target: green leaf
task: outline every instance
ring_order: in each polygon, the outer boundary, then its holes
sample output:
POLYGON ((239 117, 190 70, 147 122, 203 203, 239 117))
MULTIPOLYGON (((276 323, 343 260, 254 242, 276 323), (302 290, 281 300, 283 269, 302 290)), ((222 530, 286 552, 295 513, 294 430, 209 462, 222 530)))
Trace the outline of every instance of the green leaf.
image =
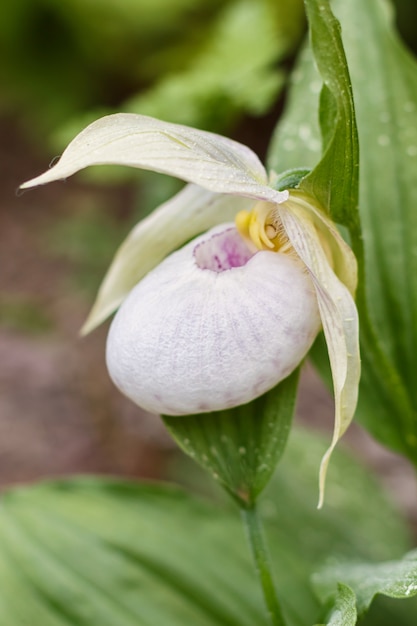
POLYGON ((322 80, 314 63, 310 47, 306 45, 299 54, 295 68, 290 77, 290 85, 285 112, 276 127, 269 146, 267 161, 268 167, 276 173, 300 169, 310 170, 320 161, 322 145, 319 124, 319 95, 322 88, 322 80))
MULTIPOLYGON (((346 225, 356 223, 357 217, 359 166, 359 151, 352 92, 348 69, 340 33, 340 25, 332 14, 328 0, 306 0, 306 9, 309 22, 311 43, 314 57, 324 83, 321 93, 320 104, 320 121, 323 156, 312 172, 305 177, 299 185, 302 190, 316 197, 334 220, 346 225)), ((298 131, 299 136, 310 144, 316 153, 317 142, 308 121, 304 120, 298 131)), ((281 149, 281 144, 275 139, 270 150, 270 164, 275 170, 280 160, 275 156, 281 149)), ((310 164, 302 161, 297 163, 292 163, 284 168, 305 166, 310 164)), ((312 82, 309 89, 313 92, 312 103, 311 110, 315 110, 316 100, 312 82)), ((304 112, 306 98, 304 93, 303 98, 298 101, 304 112)), ((287 141, 282 144, 291 150, 292 144, 287 141)), ((320 82, 317 82, 317 92, 320 88, 320 82)))
MULTIPOLYGON (((253 571, 245 538, 236 510, 200 500, 170 486, 142 485, 110 479, 78 478, 12 490, 3 494, 0 510, 0 623, 9 626, 211 626, 267 626, 261 594, 253 571)), ((293 433, 279 472, 261 504, 270 542, 278 588, 282 591, 283 607, 289 626, 306 626, 318 618, 320 607, 309 583, 311 573, 331 552, 361 559, 394 559, 409 546, 403 525, 365 470, 339 451, 335 455, 328 483, 329 504, 319 513, 316 509, 316 466, 327 444, 318 437, 293 433)))
MULTIPOLYGON (((332 559, 346 559, 361 554, 361 559, 374 561, 399 558, 411 545, 405 526, 373 477, 340 447, 335 452, 328 478, 326 503, 322 510, 317 511, 317 469, 327 445, 325 438, 293 428, 283 457, 273 478, 265 490, 259 505, 265 525, 275 572, 276 587, 284 603, 285 613, 291 624, 311 624, 320 613, 314 597, 311 593, 310 575, 315 572, 330 553, 332 559)), ((184 460, 185 467, 180 467, 182 480, 196 488, 196 480, 200 486, 204 477, 192 473, 188 459, 184 460)), ((390 615, 394 621, 376 621, 373 626, 392 626, 400 609, 393 608, 383 613, 390 615)), ((414 626, 413 613, 409 616, 401 609, 401 618, 405 615, 404 626, 414 626)), ((203 484, 205 491, 210 491, 210 485, 203 484)))
POLYGON ((46 484, 3 495, 0 517, 0 623, 21 626, 148 626, 192 624, 196 626, 251 626, 255 623, 266 626, 262 604, 246 551, 245 538, 237 520, 228 514, 199 502, 176 489, 167 487, 139 486, 127 483, 87 479, 46 484))
POLYGON ((355 626, 357 620, 356 599, 354 592, 346 585, 339 583, 337 587, 337 595, 334 604, 334 606, 326 623, 326 626, 355 626))
POLYGON ((392 598, 382 595, 378 595, 373 601, 370 608, 360 620, 360 626, 391 626, 394 624, 399 624, 402 626, 415 626, 415 617, 417 613, 417 597, 410 598, 405 602, 399 599, 392 598))
POLYGON ((355 592, 357 609, 359 614, 364 613, 369 607, 376 594, 382 594, 392 598, 406 599, 417 595, 417 551, 412 551, 399 561, 392 561, 381 563, 341 563, 329 566, 314 576, 315 586, 322 600, 326 602, 334 593, 335 581, 341 581, 355 592))
MULTIPOLYGON (((401 408, 391 412, 390 421, 394 422, 407 453, 414 462, 417 457, 417 388, 415 384, 415 374, 417 368, 417 292, 415 277, 417 273, 417 214, 415 209, 417 201, 417 180, 415 174, 417 159, 417 64, 399 40, 393 29, 393 17, 388 4, 375 0, 364 3, 354 0, 348 11, 344 2, 338 1, 334 7, 344 26, 344 37, 357 104, 357 113, 361 144, 361 216, 366 250, 366 288, 370 315, 385 353, 400 377, 396 384, 399 389, 390 389, 391 395, 408 396, 409 408, 404 400, 401 408)), ((376 434, 380 433, 381 416, 368 407, 366 423, 376 434)), ((367 360, 372 353, 372 337, 368 337, 366 355, 367 360)), ((380 380, 378 387, 386 386, 386 380, 380 380)), ((375 373, 375 362, 370 369, 375 373)), ((382 378, 376 369, 376 377, 382 378)))
POLYGON ((163 416, 165 425, 180 447, 211 474, 239 503, 245 506, 254 502, 271 477, 286 445, 293 414, 299 374, 298 370, 266 394, 247 404, 223 411, 187 416, 163 416))
MULTIPOLYGON (((298 589, 308 584, 304 577, 306 569, 314 573, 330 554, 332 563, 355 558, 353 554, 367 554, 366 560, 371 562, 399 558, 411 544, 406 538, 404 525, 367 469, 352 461, 351 457, 341 447, 336 450, 329 473, 325 506, 319 513, 315 508, 316 467, 326 447, 326 441, 322 438, 307 432, 292 430, 287 448, 274 478, 266 490, 260 503, 268 532, 273 561, 278 565, 276 571, 277 588, 283 593, 291 593, 291 587, 298 589), (299 558, 304 562, 300 572, 299 558)), ((369 626, 391 626, 397 624, 412 626, 415 622, 415 604, 409 607, 387 606, 377 620, 369 622, 369 626)), ((346 600, 346 619, 353 619, 352 606, 347 597, 339 602, 344 605, 346 600)), ((350 585, 349 579, 333 579, 333 593, 339 580, 350 585)), ((309 620, 304 618, 304 624, 313 623, 313 612, 310 604, 309 620)), ((307 604, 307 597, 302 601, 307 604)))
POLYGON ((335 221, 348 226, 358 222, 359 149, 352 90, 348 69, 340 32, 340 25, 333 15, 328 0, 305 0, 306 8, 309 21, 311 45, 317 66, 324 82, 320 100, 320 122, 323 144, 323 156, 312 172, 302 182, 300 186, 303 190, 315 196, 328 211, 335 221))
MULTIPOLYGON (((362 379, 357 416, 379 440, 416 460, 417 390, 414 380, 417 369, 417 294, 415 278, 417 274, 417 214, 415 210, 417 195, 414 148, 417 144, 417 73, 415 61, 405 49, 394 32, 389 4, 380 0, 346 2, 335 0, 331 6, 341 22, 344 47, 347 55, 354 93, 361 151, 360 192, 360 210, 365 256, 356 236, 355 250, 358 255, 361 283, 357 301, 361 322, 362 379)), ((299 167, 312 167, 318 161, 320 132, 318 122, 319 94, 321 82, 310 50, 305 48, 294 72, 288 108, 271 144, 270 163, 276 171, 299 167)))
MULTIPOLYGON (((335 450, 326 485, 326 500, 323 509, 317 511, 317 468, 328 444, 326 438, 292 428, 288 445, 274 477, 259 503, 266 523, 270 522, 270 538, 271 548, 285 544, 290 555, 299 554, 310 563, 312 569, 317 569, 330 552, 336 557, 352 558, 353 554, 361 553, 363 560, 379 561, 399 558, 411 545, 405 525, 372 475, 340 447, 335 450)), ((282 572, 291 571, 293 566, 288 562, 282 572)), ((274 555, 277 563, 282 560, 277 549, 274 555)))

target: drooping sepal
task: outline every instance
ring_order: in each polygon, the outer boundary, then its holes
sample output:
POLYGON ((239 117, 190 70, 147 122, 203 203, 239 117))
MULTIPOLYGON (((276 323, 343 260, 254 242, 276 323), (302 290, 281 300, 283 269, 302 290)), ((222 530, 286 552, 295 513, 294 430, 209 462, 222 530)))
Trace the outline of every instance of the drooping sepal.
POLYGON ((355 287, 356 264, 353 263, 352 274, 348 272, 349 259, 354 259, 336 235, 329 223, 326 240, 306 211, 304 203, 294 196, 285 206, 280 208, 279 214, 290 241, 309 273, 314 284, 331 367, 335 405, 335 422, 332 442, 321 463, 319 480, 320 486, 319 508, 323 504, 326 475, 330 457, 337 443, 348 427, 353 418, 357 403, 360 374, 359 335, 359 323, 357 309, 351 292, 355 287), (337 266, 341 268, 342 276, 352 278, 346 284, 334 271, 336 249, 339 254, 337 266), (323 246, 328 240, 334 245, 323 246))

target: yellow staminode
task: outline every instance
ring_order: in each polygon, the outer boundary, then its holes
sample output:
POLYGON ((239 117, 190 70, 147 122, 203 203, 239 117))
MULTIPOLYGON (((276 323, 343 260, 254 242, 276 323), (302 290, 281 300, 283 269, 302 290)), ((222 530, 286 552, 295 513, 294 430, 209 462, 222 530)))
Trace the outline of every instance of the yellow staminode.
POLYGON ((253 243, 257 249, 283 252, 287 252, 291 247, 273 203, 261 202, 257 203, 251 211, 243 210, 238 213, 235 218, 236 227, 239 233, 246 239, 253 243))

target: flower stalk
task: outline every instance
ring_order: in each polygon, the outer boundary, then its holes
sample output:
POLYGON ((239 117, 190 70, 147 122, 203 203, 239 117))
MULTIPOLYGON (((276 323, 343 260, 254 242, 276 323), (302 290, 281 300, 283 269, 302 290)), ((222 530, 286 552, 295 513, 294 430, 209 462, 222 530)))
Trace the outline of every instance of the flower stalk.
POLYGON ((255 502, 247 507, 241 507, 241 517, 247 534, 259 581, 261 585, 264 599, 267 609, 271 625, 274 626, 286 626, 281 607, 275 587, 272 572, 270 560, 262 522, 255 502))

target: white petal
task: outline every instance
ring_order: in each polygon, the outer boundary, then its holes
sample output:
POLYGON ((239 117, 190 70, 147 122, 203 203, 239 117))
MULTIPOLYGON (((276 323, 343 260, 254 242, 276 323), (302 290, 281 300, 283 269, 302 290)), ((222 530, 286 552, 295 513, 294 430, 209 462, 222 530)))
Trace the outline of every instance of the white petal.
POLYGON ((174 415, 190 414, 218 410, 246 403, 270 389, 294 370, 308 351, 320 326, 316 297, 309 277, 297 261, 286 255, 268 251, 252 252, 238 234, 233 225, 222 225, 203 235, 171 255, 143 279, 127 297, 113 320, 107 343, 107 362, 110 374, 117 386, 137 404, 152 412, 174 415))
POLYGON ((347 428, 353 417, 357 402, 359 380, 360 376, 359 331, 357 310, 350 291, 338 278, 329 264, 318 234, 313 225, 299 206, 291 201, 279 207, 279 214, 291 243, 309 271, 316 289, 318 303, 329 355, 332 373, 335 401, 335 422, 332 442, 322 461, 320 471, 320 492, 319 507, 323 502, 326 472, 331 454, 336 444, 347 428))
POLYGON ((83 335, 90 332, 116 310, 131 289, 152 269, 170 253, 197 235, 215 225, 234 218, 235 214, 242 209, 250 209, 253 204, 253 200, 232 196, 211 193, 195 185, 187 185, 186 187, 135 226, 117 252, 99 290, 95 303, 82 330, 83 335))
POLYGON ((351 249, 341 236, 334 223, 326 214, 312 203, 312 199, 304 194, 295 190, 290 192, 290 201, 294 201, 301 208, 305 209, 306 213, 311 216, 316 227, 322 234, 331 250, 334 272, 338 277, 354 296, 356 290, 358 278, 357 273, 357 263, 355 255, 351 249))
POLYGON ((45 173, 21 185, 22 189, 65 178, 88 166, 102 164, 116 164, 130 166, 165 173, 199 185, 204 188, 214 192, 240 195, 267 200, 278 203, 287 199, 289 193, 275 191, 267 186, 267 176, 264 168, 256 155, 248 148, 239 143, 216 134, 162 121, 142 115, 121 113, 103 117, 87 127, 70 143, 57 164, 45 173))

